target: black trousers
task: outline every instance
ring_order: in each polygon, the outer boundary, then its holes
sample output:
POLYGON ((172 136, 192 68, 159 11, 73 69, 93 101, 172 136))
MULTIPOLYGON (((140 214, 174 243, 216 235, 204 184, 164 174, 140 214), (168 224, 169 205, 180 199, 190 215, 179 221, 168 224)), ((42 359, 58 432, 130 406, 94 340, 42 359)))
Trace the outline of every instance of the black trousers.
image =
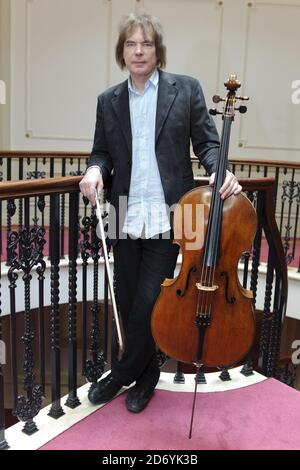
POLYGON ((126 385, 128 385, 145 374, 156 373, 158 368, 156 357, 155 346, 150 327, 151 313, 155 302, 160 292, 160 286, 166 277, 173 278, 179 247, 172 243, 172 239, 165 239, 160 236, 159 238, 147 239, 120 239, 114 247, 114 268, 116 296, 123 322, 125 337, 125 351, 119 362, 114 356, 112 364, 112 374, 126 385))

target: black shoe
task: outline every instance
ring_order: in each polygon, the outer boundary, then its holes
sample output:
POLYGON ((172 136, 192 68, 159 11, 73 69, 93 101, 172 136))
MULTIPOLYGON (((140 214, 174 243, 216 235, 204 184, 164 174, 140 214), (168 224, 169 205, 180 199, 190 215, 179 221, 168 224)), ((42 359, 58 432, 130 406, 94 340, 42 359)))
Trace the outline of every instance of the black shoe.
POLYGON ((154 393, 155 388, 159 379, 160 371, 159 373, 159 369, 153 376, 149 376, 143 377, 139 380, 137 382, 134 387, 131 388, 128 393, 126 399, 126 407, 128 411, 136 413, 143 411, 150 401, 154 393))
POLYGON ((106 402, 112 399, 123 386, 122 382, 112 376, 112 374, 106 375, 106 377, 96 384, 92 385, 88 393, 88 397, 89 401, 93 404, 101 404, 106 402))

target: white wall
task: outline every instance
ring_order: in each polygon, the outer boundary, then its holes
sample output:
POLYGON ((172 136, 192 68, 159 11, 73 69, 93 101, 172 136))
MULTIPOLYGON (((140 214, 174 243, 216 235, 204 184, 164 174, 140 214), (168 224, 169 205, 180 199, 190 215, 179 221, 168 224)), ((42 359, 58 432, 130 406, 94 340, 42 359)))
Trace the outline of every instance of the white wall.
POLYGON ((10 95, 10 0, 0 0, 0 79, 2 82, 2 90, 4 87, 6 92, 5 95, 5 104, 2 104, 0 99, 0 149, 9 148, 10 146, 10 95))
MULTIPOLYGON (((208 105, 211 105, 211 96, 217 92, 223 95, 225 91, 223 84, 229 73, 236 72, 242 83, 241 92, 250 96, 247 115, 237 115, 233 127, 231 142, 231 155, 299 161, 300 137, 300 105, 293 104, 291 100, 293 80, 300 79, 298 60, 300 39, 300 0, 260 0, 253 2, 246 0, 90 0, 11 0, 11 80, 10 95, 11 117, 10 134, 11 148, 20 149, 90 150, 94 130, 96 98, 101 91, 127 76, 117 68, 114 59, 114 47, 118 24, 121 16, 132 11, 156 14, 163 24, 168 52, 168 71, 192 75, 198 78, 203 85, 208 105)), ((219 130, 222 121, 217 117, 219 130)))

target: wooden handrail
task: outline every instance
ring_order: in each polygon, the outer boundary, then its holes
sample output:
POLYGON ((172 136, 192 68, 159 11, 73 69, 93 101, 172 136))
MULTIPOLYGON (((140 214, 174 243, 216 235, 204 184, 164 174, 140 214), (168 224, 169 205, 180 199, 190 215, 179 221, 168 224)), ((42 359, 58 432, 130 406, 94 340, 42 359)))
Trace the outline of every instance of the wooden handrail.
POLYGON ((79 191, 79 183, 83 176, 65 176, 67 177, 62 177, 42 179, 36 179, 23 181, 3 182, 0 183, 0 200, 17 199, 25 197, 32 197, 46 195, 56 193, 67 193, 79 191))
MULTIPOLYGON (((0 182, 0 200, 16 199, 26 197, 33 197, 55 193, 66 193, 79 191, 79 183, 83 176, 66 176, 64 177, 42 179, 37 179, 22 181, 0 182)), ((239 180, 244 190, 252 191, 265 189, 273 187, 275 180, 274 178, 240 178, 239 180)), ((196 185, 201 185, 208 184, 209 177, 195 177, 196 185)))
POLYGON ((15 158, 39 158, 37 157, 44 158, 81 158, 85 159, 89 158, 90 154, 89 152, 83 152, 73 151, 75 152, 67 151, 27 151, 7 150, 9 151, 0 150, 0 158, 6 158, 4 157, 15 158))
MULTIPOLYGON (((275 178, 271 177, 264 177, 260 178, 239 178, 239 182, 245 191, 265 190, 269 188, 273 188, 275 183, 275 178)), ((207 184, 208 184, 209 178, 210 177, 194 177, 194 181, 195 181, 197 186, 201 186, 207 184)))
MULTIPOLYGON (((8 157, 11 158, 30 158, 28 157, 37 158, 79 158, 86 159, 90 157, 90 152, 66 151, 38 151, 34 150, 30 151, 4 150, 0 150, 0 158, 8 157)), ((296 162, 277 160, 273 160, 261 159, 245 157, 230 157, 229 160, 231 164, 251 165, 264 166, 273 166, 284 168, 291 168, 300 169, 300 163, 296 162)), ((197 157, 191 156, 192 162, 198 162, 197 157)))
MULTIPOLYGON (((298 162, 270 160, 260 159, 256 159, 244 157, 243 158, 239 157, 229 157, 229 160, 230 164, 248 165, 261 166, 265 166, 285 168, 289 168, 300 169, 300 163, 298 162)), ((191 158, 192 162, 196 162, 195 163, 199 162, 197 158, 198 157, 192 156, 191 158)))

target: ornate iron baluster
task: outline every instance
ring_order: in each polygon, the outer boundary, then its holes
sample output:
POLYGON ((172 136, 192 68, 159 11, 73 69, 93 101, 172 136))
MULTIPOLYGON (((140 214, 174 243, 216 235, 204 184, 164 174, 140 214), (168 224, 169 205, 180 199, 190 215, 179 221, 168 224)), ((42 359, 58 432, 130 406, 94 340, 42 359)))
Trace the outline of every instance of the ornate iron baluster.
POLYGON ((60 347, 59 343, 60 331, 59 295, 59 226, 60 204, 60 194, 52 194, 50 197, 50 224, 51 228, 50 237, 50 249, 51 271, 51 301, 50 324, 51 366, 51 388, 52 392, 51 396, 52 405, 48 415, 56 419, 63 415, 64 412, 61 406, 60 395, 61 378, 60 375, 61 371, 60 362, 60 347))
POLYGON ((267 360, 267 364, 265 373, 267 377, 275 377, 279 361, 280 351, 281 323, 281 319, 278 310, 274 308, 271 320, 270 336, 268 356, 267 360))
POLYGON ((263 373, 266 373, 267 369, 268 354, 268 350, 270 330, 270 322, 272 317, 271 310, 271 303, 273 283, 274 273, 274 266, 275 265, 271 264, 272 260, 272 255, 269 248, 269 254, 268 259, 265 291, 264 304, 262 323, 261 327, 260 346, 259 354, 260 362, 260 366, 263 373))
MULTIPOLYGON (((40 381, 42 388, 43 395, 45 395, 45 339, 44 316, 44 282, 45 278, 44 274, 46 266, 44 259, 43 252, 43 248, 46 242, 45 237, 45 231, 43 223, 42 223, 41 229, 37 231, 37 244, 36 242, 38 256, 37 257, 37 267, 36 271, 38 275, 39 291, 39 311, 38 315, 39 319, 39 354, 40 376, 40 381)), ((42 222, 43 222, 44 218, 44 214, 45 202, 44 196, 39 196, 37 205, 42 215, 42 222)))
MULTIPOLYGON (((253 293, 253 307, 255 311, 257 290, 258 278, 258 270, 260 263, 260 255, 262 236, 263 213, 263 209, 264 199, 262 193, 257 193, 253 195, 253 202, 256 207, 257 214, 258 218, 258 223, 256 235, 253 243, 252 256, 252 264, 250 284, 250 289, 253 293)), ((252 355, 254 351, 250 351, 246 360, 246 367, 243 371, 243 373, 248 373, 248 368, 250 374, 251 364, 253 359, 252 355)), ((262 328, 263 330, 263 323, 262 328)))
POLYGON ((261 358, 262 372, 268 376, 275 376, 279 360, 280 347, 281 323, 285 313, 287 289, 287 280, 286 265, 284 261, 284 254, 277 229, 274 214, 274 200, 270 192, 264 196, 264 229, 269 248, 266 281, 265 299, 261 339, 261 358), (273 292, 273 312, 269 311, 273 292), (275 285, 274 284, 274 276, 275 274, 275 285))
POLYGON ((68 324, 68 340, 69 372, 68 376, 69 384, 69 395, 65 405, 74 408, 81 404, 77 396, 77 351, 76 328, 77 319, 76 316, 76 310, 77 300, 76 296, 77 288, 77 253, 78 233, 78 229, 77 225, 78 221, 79 199, 79 193, 71 193, 69 199, 69 301, 68 324))
MULTIPOLYGON (((19 236, 18 232, 8 232, 7 243, 7 248, 8 258, 10 261, 10 267, 8 273, 8 278, 10 282, 9 286, 10 292, 10 325, 11 347, 11 367, 12 389, 13 404, 12 405, 13 411, 16 407, 18 389, 17 384, 17 371, 16 348, 16 301, 15 296, 16 282, 18 278, 18 275, 15 271, 19 269, 19 265, 17 252, 19 240, 19 236)), ((16 208, 15 202, 11 199, 8 203, 8 209, 10 217, 14 215, 16 208)))
POLYGON ((297 242, 297 238, 298 228, 299 219, 300 199, 300 183, 299 181, 296 185, 296 191, 294 199, 295 199, 296 205, 295 223, 293 239, 292 258, 293 259, 295 259, 295 255, 297 242))
POLYGON ((85 376, 86 363, 87 359, 87 269, 89 254, 89 228, 90 220, 87 216, 87 206, 89 202, 87 198, 83 198, 84 206, 84 216, 82 222, 83 227, 81 231, 83 237, 80 243, 80 249, 82 261, 82 375, 85 376))
MULTIPOLYGON (((34 335, 31 325, 30 296, 30 282, 32 278, 31 271, 34 266, 42 261, 44 240, 44 231, 36 226, 30 230, 29 219, 29 197, 25 198, 25 228, 16 236, 11 248, 13 256, 12 263, 10 270, 11 279, 16 278, 17 274, 12 272, 16 269, 23 270, 25 310, 24 317, 25 315, 24 333, 22 340, 24 347, 24 360, 23 364, 24 376, 24 386, 27 396, 18 396, 13 414, 17 416, 20 421, 25 421, 23 432, 29 435, 39 430, 33 420, 41 409, 42 401, 42 387, 39 385, 35 385, 33 346, 34 335), (21 246, 20 252, 22 255, 19 262, 16 257, 16 250, 18 242, 21 246)), ((13 348, 12 354, 16 354, 16 349, 13 348)))
POLYGON ((270 335, 266 373, 268 377, 276 376, 276 372, 278 367, 280 355, 280 343, 281 337, 282 317, 282 313, 284 310, 283 306, 282 291, 282 287, 274 248, 271 242, 270 249, 272 254, 273 270, 275 266, 276 273, 276 277, 274 293, 273 307, 273 311, 271 319, 270 335))
POLYGON ((93 303, 91 308, 92 314, 91 348, 92 360, 86 360, 83 374, 89 382, 96 383, 103 373, 106 362, 105 354, 100 350, 101 342, 99 322, 99 318, 100 306, 98 300, 98 261, 100 257, 99 252, 101 247, 101 243, 96 234, 97 218, 94 209, 92 209, 91 217, 84 217, 83 222, 83 242, 81 248, 83 261, 85 262, 91 256, 94 262, 93 271, 93 303), (89 256, 87 254, 88 250, 90 252, 89 256))
MULTIPOLYGON (((288 205, 287 224, 284 226, 285 232, 283 240, 283 245, 287 264, 290 264, 293 259, 294 259, 296 238, 296 233, 297 227, 295 227, 294 232, 294 241, 292 253, 289 253, 292 227, 291 222, 293 203, 295 199, 297 203, 297 213, 299 210, 299 203, 300 183, 295 181, 295 168, 292 172, 292 177, 290 181, 285 180, 282 185, 283 193, 281 197, 282 203, 282 208, 287 199, 288 205)), ((282 226, 281 229, 282 232, 282 226)))

